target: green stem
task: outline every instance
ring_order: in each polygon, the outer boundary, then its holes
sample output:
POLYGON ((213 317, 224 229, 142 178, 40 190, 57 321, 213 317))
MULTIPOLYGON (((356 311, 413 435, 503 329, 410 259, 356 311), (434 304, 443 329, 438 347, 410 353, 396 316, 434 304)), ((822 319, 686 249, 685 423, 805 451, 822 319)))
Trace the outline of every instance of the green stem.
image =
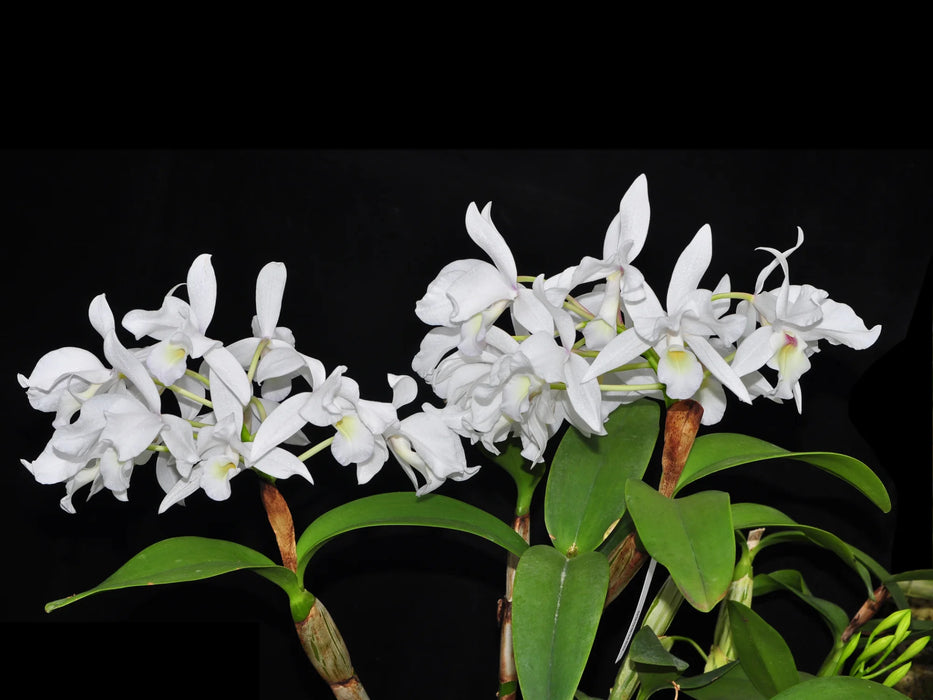
POLYGON ((600 384, 600 391, 635 391, 658 390, 663 390, 666 386, 662 383, 651 383, 647 384, 619 384, 615 385, 607 384, 600 384))
POLYGON ((266 338, 263 338, 256 347, 247 372, 247 377, 250 382, 252 382, 258 363, 262 353, 268 345, 270 341, 266 338))
POLYGON ((752 302, 754 301, 754 295, 750 293, 734 292, 727 292, 723 293, 713 294, 711 297, 711 301, 715 301, 725 299, 737 299, 752 302))
POLYGON ((213 405, 211 401, 195 394, 176 385, 172 384, 164 387, 179 395, 201 404, 209 408, 213 408, 213 405))
POLYGON ((210 383, 208 378, 201 374, 189 369, 185 369, 185 375, 195 379, 204 385, 204 386, 209 387, 210 383))
MULTIPOLYGON (((726 594, 726 600, 732 600, 751 607, 753 595, 753 580, 752 553, 760 540, 763 529, 757 529, 750 532, 747 540, 738 537, 741 553, 734 569, 732 580, 726 594)), ((714 631, 714 639, 704 669, 704 673, 716 669, 738 658, 734 643, 727 607, 724 600, 719 606, 718 616, 714 631)))
POLYGON ((305 452, 298 456, 298 460, 304 461, 330 446, 336 437, 332 436, 315 445, 305 452))
MULTIPOLYGON (((648 626, 659 638, 665 634, 685 598, 669 576, 656 595, 654 600, 646 613, 642 627, 648 626)), ((639 683, 638 675, 631 657, 630 653, 626 653, 608 700, 629 700, 634 697, 638 689, 639 683)), ((673 645, 673 637, 667 637, 661 640, 667 650, 673 645)))

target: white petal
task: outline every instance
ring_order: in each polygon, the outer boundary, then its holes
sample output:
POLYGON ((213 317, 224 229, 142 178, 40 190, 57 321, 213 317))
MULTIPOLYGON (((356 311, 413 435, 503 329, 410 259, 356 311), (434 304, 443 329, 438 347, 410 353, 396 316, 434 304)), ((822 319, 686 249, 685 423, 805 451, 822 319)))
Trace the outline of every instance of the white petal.
MULTIPOLYGON (((156 438, 162 426, 162 421, 159 415, 140 410, 132 410, 132 406, 123 405, 114 407, 104 412, 108 423, 101 434, 101 440, 110 442, 116 449, 119 460, 123 462, 131 460, 142 454, 146 449, 156 438)), ((143 405, 138 405, 139 409, 143 409, 143 405)), ((137 404, 134 399, 131 404, 137 404)))
POLYGON ((412 360, 412 370, 429 382, 438 364, 447 353, 456 348, 460 340, 460 332, 458 328, 439 327, 433 329, 427 333, 421 342, 419 351, 412 360))
POLYGON ((313 485, 313 480, 305 464, 294 455, 286 450, 276 447, 263 456, 255 465, 261 471, 275 478, 287 478, 293 475, 299 475, 313 485))
POLYGON ((712 249, 711 230, 708 224, 700 228, 688 245, 680 255, 674 268, 668 288, 667 301, 667 312, 672 312, 677 309, 683 299, 687 298, 692 292, 696 290, 711 261, 712 249))
POLYGON ((388 376, 388 382, 393 391, 392 405, 397 408, 410 403, 416 398, 418 389, 415 380, 411 377, 407 375, 397 375, 389 373, 388 376))
POLYGON ((243 368, 229 350, 222 346, 218 345, 204 354, 204 359, 216 375, 230 390, 242 406, 246 405, 252 396, 252 387, 243 368))
POLYGON ((86 464, 87 460, 73 461, 62 458, 53 451, 51 444, 48 444, 34 461, 21 460, 22 464, 32 473, 37 482, 43 484, 58 483, 69 479, 79 472, 86 464))
POLYGON ((212 500, 220 501, 229 498, 231 491, 230 481, 240 470, 236 457, 228 454, 221 454, 202 461, 198 468, 200 472, 200 486, 212 500))
POLYGON ((601 374, 612 370, 635 359, 651 347, 630 327, 610 341, 599 353, 590 366, 589 370, 583 377, 584 381, 596 378, 601 374))
POLYGON ((171 506, 182 501, 200 488, 200 472, 194 471, 191 479, 178 480, 175 484, 166 494, 161 502, 158 510, 159 514, 164 513, 171 506))
POLYGON ((362 485, 367 483, 377 474, 388 459, 389 452, 384 440, 377 440, 374 445, 374 449, 372 455, 367 459, 357 463, 357 467, 356 471, 358 484, 362 485))
POLYGON ((164 385, 168 386, 173 384, 184 375, 187 368, 187 358, 191 349, 185 345, 183 336, 175 339, 164 339, 151 346, 146 357, 146 367, 156 379, 164 385))
POLYGON ((217 285, 210 254, 201 254, 194 261, 189 269, 186 281, 190 307, 194 313, 197 328, 201 333, 205 333, 214 313, 217 291, 217 285))
MULTIPOLYGON (((226 419, 232 420, 235 426, 235 433, 238 435, 243 425, 243 411, 244 405, 234 393, 232 389, 220 377, 215 369, 211 367, 208 375, 210 383, 210 397, 216 422, 220 423, 226 419)), ((243 370, 237 366, 240 372, 243 370)))
POLYGON ((488 202, 480 214, 475 203, 471 203, 468 207, 465 219, 467 231, 473 241, 485 251, 507 282, 514 285, 517 280, 517 270, 513 256, 507 244, 492 222, 491 215, 491 202, 488 202))
POLYGON ((618 259, 622 263, 629 263, 639 254, 646 239, 650 218, 650 209, 648 197, 646 176, 642 173, 635 180, 621 199, 619 211, 611 222, 604 238, 603 259, 618 259))
POLYGON ((739 344, 731 364, 734 373, 741 377, 761 368, 772 356, 774 352, 770 341, 775 329, 770 326, 761 326, 754 331, 739 344))
POLYGON ((826 299, 821 305, 823 319, 818 328, 819 335, 825 338, 832 344, 842 344, 857 350, 865 349, 873 344, 877 340, 882 328, 879 324, 869 330, 851 307, 845 304, 826 299))
POLYGON ((200 459, 195 442, 193 429, 190 423, 182 418, 166 413, 162 418, 163 426, 161 432, 162 440, 172 456, 181 463, 186 463, 188 469, 200 459))
POLYGON ((548 308, 552 308, 543 288, 543 275, 542 277, 542 285, 540 294, 521 286, 517 290, 517 295, 513 303, 512 312, 514 318, 521 327, 516 329, 519 333, 530 334, 538 331, 553 332, 554 320, 548 308))
POLYGON ((256 290, 256 300, 257 320, 261 336, 265 338, 272 338, 279 319, 286 280, 286 268, 284 264, 279 262, 270 262, 264 266, 257 277, 256 290))
POLYGON ((115 331, 111 330, 104 337, 104 354, 113 367, 126 377, 128 381, 137 389, 150 410, 156 413, 160 412, 161 400, 157 389, 147 370, 139 359, 122 345, 117 338, 115 331))
POLYGON ((429 325, 447 326, 451 325, 451 319, 454 309, 447 295, 448 289, 457 279, 477 266, 489 265, 486 262, 474 259, 463 259, 454 261, 444 266, 432 282, 428 285, 425 295, 416 302, 415 313, 421 321, 429 325))
POLYGON ((583 424, 575 423, 577 427, 593 433, 601 434, 605 432, 603 428, 600 409, 602 398, 598 383, 595 378, 585 381, 581 378, 587 373, 589 366, 585 359, 576 354, 570 353, 567 358, 565 369, 565 383, 569 400, 576 414, 582 420, 583 424))
POLYGON ((450 322, 461 323, 500 301, 513 299, 517 294, 517 283, 508 284, 499 271, 487 262, 474 267, 456 279, 447 290, 447 295, 452 307, 450 322))
POLYGON ((300 413, 312 392, 303 392, 289 397, 273 410, 262 423, 257 431, 251 444, 251 459, 260 459, 272 449, 286 440, 302 429, 307 422, 300 413))
POLYGON ((103 337, 110 331, 115 329, 115 322, 113 314, 104 294, 100 294, 92 300, 88 312, 89 320, 92 326, 103 337))
POLYGON ((691 335, 685 335, 685 339, 696 356, 703 364, 725 387, 729 389, 741 400, 746 403, 751 403, 751 398, 746 387, 737 374, 715 349, 706 337, 691 335))
POLYGON ((260 360, 255 375, 256 382, 264 382, 271 378, 276 378, 294 375, 306 367, 305 358, 296 350, 289 346, 283 345, 270 349, 260 360))
POLYGON ((684 399, 691 398, 699 388, 703 380, 703 368, 693 353, 684 349, 671 346, 666 351, 659 353, 659 359, 657 372, 659 380, 665 384, 665 393, 673 399, 684 399))
POLYGON ((349 464, 365 460, 371 457, 374 447, 374 435, 366 426, 356 413, 349 413, 338 420, 335 426, 337 430, 331 448, 331 452, 338 463, 345 466, 349 464))

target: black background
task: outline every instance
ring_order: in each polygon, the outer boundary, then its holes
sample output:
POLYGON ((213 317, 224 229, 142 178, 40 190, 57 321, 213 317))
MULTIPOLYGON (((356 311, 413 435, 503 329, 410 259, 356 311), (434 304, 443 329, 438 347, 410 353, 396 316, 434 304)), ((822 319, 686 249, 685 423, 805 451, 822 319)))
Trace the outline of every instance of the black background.
MULTIPOLYGON (((344 363, 367 399, 388 400, 385 373, 411 373, 410 361, 427 329, 414 315, 414 304, 439 269, 454 258, 485 257, 464 232, 463 218, 468 202, 493 202, 493 220, 512 248, 521 274, 554 273, 602 250, 602 238, 623 194, 637 174, 647 173, 652 213, 648 240, 636 263, 662 298, 673 261, 701 225, 712 225, 713 256, 708 285, 728 271, 735 289, 750 289, 768 256, 755 246, 791 247, 799 224, 808 238, 790 262, 792 283, 811 283, 853 307, 869 326, 883 324, 880 340, 866 351, 822 345, 803 381, 804 412, 760 400, 749 408, 732 399, 719 429, 746 432, 790 449, 842 451, 871 465, 890 489, 896 508, 886 516, 840 481, 791 461, 748 467, 708 479, 703 485, 780 508, 802 522, 832 530, 895 571, 931 566, 931 323, 929 275, 933 218, 933 159, 927 150, 570 150, 389 150, 69 150, 9 150, 0 154, 7 253, 4 405, 7 431, 3 485, 4 586, 0 629, 19 640, 12 668, 107 691, 109 678, 145 678, 186 698, 201 689, 235 689, 244 697, 270 697, 301 688, 311 697, 330 697, 296 642, 283 593, 259 577, 241 572, 202 582, 102 594, 46 615, 43 603, 93 586, 141 549, 166 536, 188 534, 228 538, 275 557, 275 546, 250 473, 235 478, 231 499, 217 504, 199 493, 160 517, 156 511, 162 494, 146 467, 136 469, 128 504, 101 492, 69 516, 57 506, 65 488, 37 485, 18 459, 35 459, 51 434, 48 416, 32 411, 16 381, 48 350, 70 344, 101 354, 100 339, 87 322, 87 305, 104 291, 118 320, 132 308, 155 308, 200 252, 211 252, 220 290, 210 335, 229 343, 249 334, 256 272, 268 261, 283 261, 289 274, 280 324, 294 330, 298 349, 332 367, 344 363)), ((307 586, 327 604, 346 638, 357 669, 373 698, 494 698, 498 640, 494 609, 504 583, 504 554, 485 541, 439 530, 376 528, 345 536, 324 547, 308 575, 307 586)), ((299 529, 330 507, 362 495, 411 487, 391 460, 369 486, 358 487, 353 472, 323 454, 310 461, 315 487, 296 479, 280 482, 299 529)), ((789 547, 759 560, 761 568, 802 568, 813 591, 853 612, 865 597, 856 576, 820 550, 789 547)), ((790 601, 762 599, 759 611, 787 637, 802 669, 815 671, 829 642, 821 626, 790 601)), ((636 591, 626 592, 604 617, 582 689, 606 696, 636 591)), ((468 482, 445 484, 440 491, 508 518, 512 496, 506 476, 489 464, 468 482)), ((687 611, 681 624, 707 645, 704 617, 687 611)), ((538 507, 533 539, 546 541, 538 507)), ((434 400, 423 385, 418 402, 434 400)))

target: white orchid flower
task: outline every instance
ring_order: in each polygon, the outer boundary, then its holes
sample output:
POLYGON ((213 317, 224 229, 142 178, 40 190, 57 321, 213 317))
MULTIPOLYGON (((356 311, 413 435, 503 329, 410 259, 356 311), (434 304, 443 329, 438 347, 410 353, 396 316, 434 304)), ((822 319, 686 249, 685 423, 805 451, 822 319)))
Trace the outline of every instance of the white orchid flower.
POLYGON ((461 439, 445 422, 438 410, 426 403, 422 412, 411 415, 402 420, 387 440, 388 447, 416 489, 416 495, 420 496, 435 490, 447 479, 459 481, 467 479, 479 470, 479 466, 468 467, 461 439), (416 473, 423 477, 424 483, 420 484, 416 473))
POLYGON ((172 295, 177 287, 173 287, 164 298, 161 308, 154 311, 132 310, 123 317, 122 324, 138 340, 144 336, 152 337, 159 342, 149 348, 146 355, 146 367, 163 385, 170 385, 183 376, 187 368, 187 359, 202 357, 231 389, 244 407, 252 394, 252 389, 240 371, 239 362, 221 342, 207 337, 206 330, 213 316, 216 300, 216 280, 209 254, 200 254, 189 268, 186 284, 189 302, 172 295))
POLYGON ((643 298, 644 276, 632 263, 642 249, 647 236, 650 219, 650 207, 648 198, 646 177, 642 173, 632 184, 621 199, 618 211, 608 226, 604 239, 602 257, 598 259, 588 256, 570 270, 570 288, 601 279, 605 281, 595 318, 588 322, 583 331, 588 349, 599 350, 617 335, 617 321, 622 301, 634 302, 643 298))
POLYGON ((64 510, 74 513, 71 499, 76 489, 86 484, 92 484, 91 495, 104 488, 111 490, 118 499, 125 500, 134 465, 148 460, 152 453, 147 450, 158 434, 162 424, 161 418, 131 394, 124 390, 94 395, 85 401, 77 418, 73 422, 57 427, 42 453, 35 461, 20 460, 38 482, 46 484, 66 482, 66 497, 60 502, 64 510))
POLYGON ((166 417, 162 437, 169 450, 171 458, 161 458, 159 465, 159 481, 166 493, 159 507, 160 514, 200 489, 212 500, 226 500, 231 494, 231 479, 246 469, 253 468, 275 478, 287 478, 297 474, 313 484, 313 479, 302 461, 288 451, 276 446, 268 447, 261 454, 257 454, 252 443, 240 441, 237 421, 233 414, 226 413, 217 424, 201 427, 196 432, 185 420, 166 417))
POLYGON ((441 355, 456 347, 468 355, 477 355, 484 345, 486 333, 504 311, 510 307, 514 323, 519 331, 544 329, 550 322, 550 318, 531 291, 518 282, 517 269, 514 258, 504 239, 491 220, 491 201, 480 211, 474 202, 469 204, 465 219, 467 231, 473 241, 487 253, 493 264, 477 259, 458 260, 446 265, 429 285, 425 294, 416 304, 415 313, 424 323, 456 330, 456 332, 437 332, 431 342, 443 341, 441 355))
POLYGON ((770 248, 759 248, 772 254, 775 258, 759 274, 752 303, 743 302, 740 306, 749 314, 756 314, 761 326, 747 334, 737 349, 732 364, 733 369, 740 374, 752 372, 766 365, 778 371, 778 381, 773 394, 778 399, 794 398, 798 411, 802 413, 802 392, 799 381, 801 377, 810 367, 809 357, 818 350, 818 341, 825 339, 832 345, 842 344, 855 349, 865 349, 877 340, 882 327, 878 324, 869 330, 850 306, 833 301, 825 290, 818 289, 810 285, 790 285, 787 257, 803 243, 803 231, 798 226, 798 238, 795 246, 783 252, 770 248), (762 291, 765 280, 779 264, 785 274, 780 288, 769 292, 762 291))
MULTIPOLYGON (((564 407, 566 392, 555 390, 540 376, 518 342, 499 328, 491 328, 487 346, 480 358, 467 357, 458 352, 444 359, 436 369, 434 392, 447 403, 437 413, 452 430, 474 443, 481 442, 486 449, 494 454, 500 453, 497 444, 512 435, 521 436, 522 454, 533 463, 540 462, 548 441, 567 417, 564 407)), ((540 334, 547 339, 541 345, 550 344, 552 353, 560 351, 546 334, 540 334)))
POLYGON ((649 286, 643 285, 644 297, 638 301, 625 304, 632 325, 608 343, 596 358, 584 378, 590 379, 634 360, 652 347, 659 353, 658 380, 665 384, 667 396, 677 399, 690 398, 702 385, 705 369, 744 402, 751 403, 751 397, 739 376, 716 351, 710 341, 711 336, 718 336, 724 343, 730 343, 739 337, 746 323, 737 315, 722 316, 723 305, 712 303, 712 292, 697 287, 711 260, 711 234, 709 225, 704 224, 678 258, 668 287, 666 312, 649 286))
POLYGON ((284 401, 292 392, 292 380, 300 376, 313 388, 322 383, 327 375, 321 362, 296 350, 294 334, 288 327, 278 326, 287 275, 285 264, 278 262, 269 262, 263 267, 257 277, 255 295, 256 313, 251 322, 253 336, 231 344, 227 347, 245 369, 250 367, 258 351, 260 353, 253 378, 261 384, 261 397, 275 401, 284 401))

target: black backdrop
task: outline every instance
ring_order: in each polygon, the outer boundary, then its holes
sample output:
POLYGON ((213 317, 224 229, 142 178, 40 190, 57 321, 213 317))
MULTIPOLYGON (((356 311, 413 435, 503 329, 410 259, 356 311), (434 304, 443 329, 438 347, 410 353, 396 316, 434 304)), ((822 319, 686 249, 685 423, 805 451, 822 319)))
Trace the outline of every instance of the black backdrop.
MULTIPOLYGON (((128 504, 103 492, 68 515, 57 506, 64 487, 37 485, 18 459, 35 459, 51 434, 48 417, 30 409, 15 379, 49 349, 75 344, 101 355, 99 338, 86 320, 91 297, 105 291, 118 319, 131 308, 155 308, 199 252, 212 252, 220 293, 210 335, 229 342, 249 334, 256 272, 269 260, 283 261, 289 272, 281 323, 295 331, 299 349, 332 367, 345 363, 367 398, 388 399, 385 372, 406 373, 426 329, 413 314, 414 304, 441 266, 456 258, 483 257, 464 231, 466 204, 493 201, 493 219, 513 250, 521 274, 554 273, 601 249, 603 235, 624 191, 639 173, 647 173, 652 212, 649 236, 636 264, 661 294, 676 257, 701 224, 713 226, 713 261, 707 282, 729 271, 735 288, 750 289, 767 256, 755 246, 790 247, 801 225, 808 239, 791 260, 792 283, 810 282, 852 306, 868 325, 883 324, 880 340, 864 352, 825 345, 803 380, 804 412, 760 401, 750 408, 731 400, 720 429, 747 432, 790 449, 843 451, 872 465, 893 493, 895 510, 884 516, 839 481, 792 462, 745 468, 703 484, 781 508, 803 522, 833 530, 895 571, 931 566, 931 314, 928 282, 933 216, 931 153, 917 150, 12 150, 0 154, 6 247, 6 465, 3 470, 4 592, 0 617, 6 637, 19 639, 12 666, 42 682, 125 692, 121 680, 170 687, 183 698, 204 690, 237 689, 242 697, 270 697, 304 687, 309 697, 329 697, 295 641, 284 595, 260 578, 243 572, 202 582, 102 594, 47 615, 43 603, 96 584, 133 554, 164 536, 192 534, 227 538, 276 556, 251 475, 236 477, 231 499, 216 504, 201 494, 159 516, 160 491, 145 468, 137 469, 128 504)), ((308 577, 308 587, 329 606, 346 637, 357 668, 373 698, 494 698, 497 644, 495 605, 503 583, 503 553, 481 540, 436 530, 377 528, 343 537, 325 546, 308 577)), ((411 487, 392 461, 367 487, 356 486, 353 473, 321 455, 310 463, 316 483, 280 482, 299 528, 327 509, 356 496, 411 487)), ((854 575, 818 550, 782 550, 761 565, 802 568, 815 592, 854 612, 864 596, 854 575)), ((788 638, 803 669, 814 671, 829 640, 791 601, 763 599, 761 610, 788 638)), ((594 695, 607 694, 633 594, 625 593, 604 620, 583 689, 594 695)), ((439 490, 508 518, 511 485, 495 467, 486 465, 475 478, 439 490)), ((687 613, 684 626, 707 624, 687 613)), ((535 541, 547 536, 536 521, 535 541)), ((418 401, 433 400, 423 387, 418 401)))

